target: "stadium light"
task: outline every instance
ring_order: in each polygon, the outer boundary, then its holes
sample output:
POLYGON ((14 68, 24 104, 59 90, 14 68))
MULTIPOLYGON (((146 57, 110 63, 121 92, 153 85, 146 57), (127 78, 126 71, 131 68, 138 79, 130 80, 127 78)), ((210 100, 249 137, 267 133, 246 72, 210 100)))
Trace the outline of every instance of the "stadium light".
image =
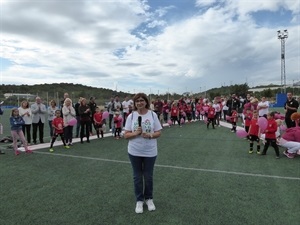
POLYGON ((277 32, 277 36, 281 41, 281 82, 282 92, 285 93, 286 93, 286 81, 285 64, 285 39, 288 38, 288 32, 286 28, 284 31, 278 30, 277 32))

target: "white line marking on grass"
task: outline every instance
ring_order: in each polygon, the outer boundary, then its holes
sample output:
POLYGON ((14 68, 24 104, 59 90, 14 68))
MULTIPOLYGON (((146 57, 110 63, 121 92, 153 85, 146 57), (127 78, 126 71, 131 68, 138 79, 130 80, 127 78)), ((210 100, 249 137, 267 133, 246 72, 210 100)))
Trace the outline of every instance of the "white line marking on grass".
MULTIPOLYGON (((215 173, 220 173, 234 175, 246 176, 259 177, 270 178, 277 179, 294 180, 298 180, 299 182, 300 178, 298 177, 287 177, 270 175, 258 174, 247 173, 239 172, 228 171, 218 170, 208 169, 194 168, 182 167, 178 166, 162 165, 156 164, 155 167, 168 168, 184 170, 197 171, 215 173)), ((130 162, 128 161, 115 160, 99 158, 90 157, 82 156, 68 155, 57 153, 39 152, 37 151, 34 153, 51 155, 64 157, 75 158, 93 160, 109 162, 121 163, 126 164, 130 164, 130 162)))

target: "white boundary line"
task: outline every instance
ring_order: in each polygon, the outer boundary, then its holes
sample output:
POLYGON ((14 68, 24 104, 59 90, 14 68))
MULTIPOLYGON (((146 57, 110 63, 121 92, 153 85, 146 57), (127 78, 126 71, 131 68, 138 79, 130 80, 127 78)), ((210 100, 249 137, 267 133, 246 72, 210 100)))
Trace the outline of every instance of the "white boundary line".
MULTIPOLYGON (((156 164, 155 167, 167 168, 183 170, 197 171, 215 173, 228 174, 232 175, 245 176, 258 177, 269 178, 278 179, 291 180, 295 180, 300 181, 300 177, 288 177, 278 176, 259 174, 246 173, 240 172, 226 171, 210 169, 192 168, 176 166, 162 165, 156 164)), ((51 155, 64 157, 75 158, 83 159, 100 161, 117 163, 130 164, 130 162, 128 161, 114 160, 109 159, 97 158, 81 156, 69 155, 57 153, 41 152, 37 152, 35 153, 42 154, 51 155)))

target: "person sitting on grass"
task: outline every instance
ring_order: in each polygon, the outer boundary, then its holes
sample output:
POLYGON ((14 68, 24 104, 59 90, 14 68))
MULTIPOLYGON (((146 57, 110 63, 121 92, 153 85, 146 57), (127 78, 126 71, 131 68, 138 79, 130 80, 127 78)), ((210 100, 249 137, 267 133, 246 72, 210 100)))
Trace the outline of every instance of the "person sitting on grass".
POLYGON ((32 150, 30 150, 29 151, 27 142, 25 139, 24 134, 22 130, 22 125, 26 124, 25 123, 23 119, 19 114, 19 110, 17 108, 13 108, 11 112, 10 122, 11 128, 11 134, 13 141, 13 147, 16 156, 20 154, 20 152, 17 145, 18 137, 20 138, 24 146, 26 154, 27 153, 32 153, 32 150))
MULTIPOLYGON (((250 141, 250 147, 249 154, 252 154, 253 152, 254 141, 258 142, 257 143, 257 149, 256 153, 258 154, 262 154, 260 152, 260 137, 259 139, 260 133, 260 129, 258 123, 258 113, 255 109, 253 112, 253 116, 251 120, 250 119, 250 124, 248 128, 249 128, 248 131, 246 130, 248 134, 248 137, 250 141)), ((247 116, 245 119, 246 122, 247 118, 247 116)))
POLYGON ((271 112, 267 114, 267 118, 268 122, 266 130, 264 131, 265 135, 265 138, 266 142, 263 150, 262 155, 266 155, 269 145, 270 145, 274 148, 276 155, 276 159, 279 159, 280 155, 279 154, 279 149, 277 144, 276 133, 278 127, 277 123, 274 118, 275 114, 275 112, 271 112))
POLYGON ((60 110, 56 110, 55 113, 55 117, 52 121, 52 126, 54 130, 54 134, 53 134, 49 151, 52 152, 54 151, 53 146, 54 142, 55 142, 58 135, 60 136, 64 146, 67 150, 68 149, 71 147, 68 145, 66 145, 64 137, 64 129, 63 131, 64 125, 63 118, 61 116, 61 112, 60 110))
POLYGON ((297 154, 300 154, 300 128, 299 124, 300 118, 300 113, 296 113, 298 112, 291 114, 291 118, 294 122, 295 120, 296 127, 294 127, 288 128, 279 140, 279 145, 285 148, 287 149, 282 153, 289 158, 295 158, 297 154))

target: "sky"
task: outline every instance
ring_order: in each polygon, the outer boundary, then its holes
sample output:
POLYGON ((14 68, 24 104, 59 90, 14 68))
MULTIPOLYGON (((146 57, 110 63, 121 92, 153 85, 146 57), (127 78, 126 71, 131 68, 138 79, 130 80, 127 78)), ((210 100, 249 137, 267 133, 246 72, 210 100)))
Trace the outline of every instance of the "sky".
POLYGON ((277 36, 277 31, 288 29, 288 36, 285 40, 285 53, 286 83, 289 85, 300 80, 300 0, 0 0, 0 84, 31 85, 49 83, 72 83, 133 93, 140 92, 159 94, 168 93, 203 92, 212 88, 246 83, 251 87, 272 84, 281 84, 281 41, 277 36))

